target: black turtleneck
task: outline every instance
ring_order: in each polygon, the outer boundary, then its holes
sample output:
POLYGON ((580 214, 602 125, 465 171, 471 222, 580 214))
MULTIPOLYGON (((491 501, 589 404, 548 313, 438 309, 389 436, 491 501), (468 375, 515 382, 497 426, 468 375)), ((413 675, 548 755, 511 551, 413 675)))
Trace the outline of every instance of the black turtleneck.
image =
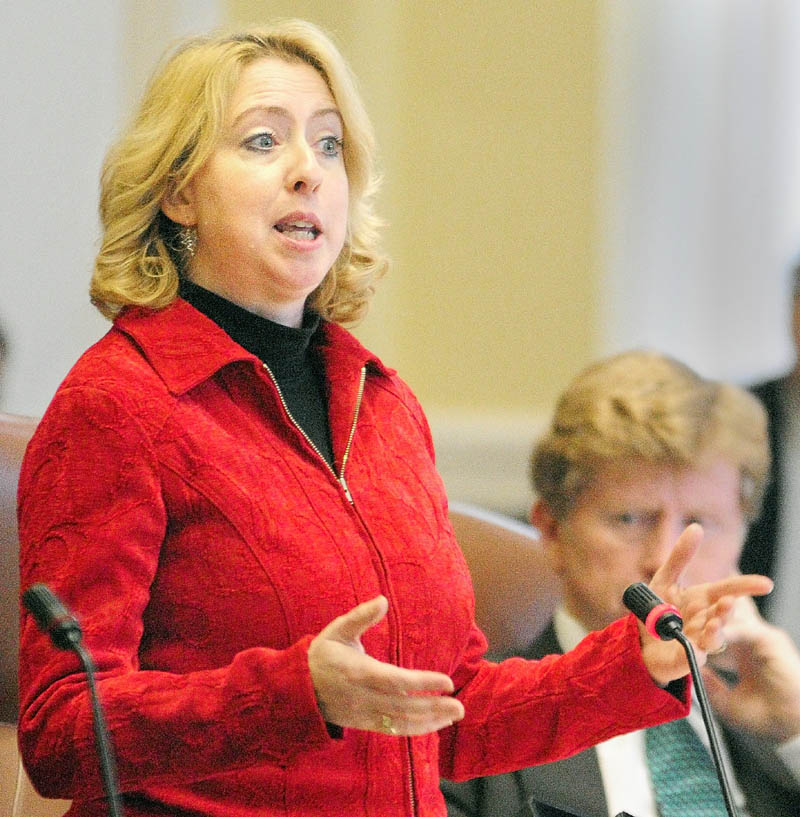
POLYGON ((180 280, 180 296, 222 328, 233 340, 268 366, 271 371, 294 421, 311 440, 325 460, 333 467, 333 459, 324 383, 324 373, 318 348, 320 317, 314 313, 306 311, 301 328, 287 327, 255 314, 210 291, 187 280, 180 280))

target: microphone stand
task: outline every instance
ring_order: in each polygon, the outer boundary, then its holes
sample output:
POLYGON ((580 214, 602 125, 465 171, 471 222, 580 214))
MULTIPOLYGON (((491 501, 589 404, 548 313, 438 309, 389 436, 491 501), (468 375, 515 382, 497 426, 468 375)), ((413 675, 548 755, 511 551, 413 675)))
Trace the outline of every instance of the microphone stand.
POLYGON ((705 688, 691 643, 682 631, 683 622, 678 609, 672 605, 664 602, 646 585, 642 582, 629 585, 623 596, 623 603, 642 621, 653 636, 662 640, 676 639, 685 651, 709 741, 712 758, 726 808, 729 817, 738 817, 726 771, 723 762, 717 731, 712 716, 705 688))
POLYGON ((45 584, 34 584, 22 596, 23 605, 33 616, 40 629, 50 636, 52 642, 57 648, 76 653, 86 674, 92 707, 94 732, 99 756, 102 779, 111 817, 124 817, 118 786, 115 760, 103 712, 95 684, 95 666, 89 651, 82 645, 82 633, 79 623, 45 584))
POLYGON ((76 643, 73 650, 78 656, 85 671, 91 698, 93 717, 93 727, 99 756, 104 788, 107 797, 110 817, 124 817, 119 795, 116 766, 103 711, 100 702, 95 683, 95 667, 91 656, 81 643, 76 643))
POLYGON ((681 629, 673 636, 683 647, 690 666, 690 670, 695 686, 698 702, 709 739, 711 752, 724 801, 729 817, 737 817, 737 812, 722 757, 716 726, 711 715, 711 710, 704 684, 692 645, 681 629))

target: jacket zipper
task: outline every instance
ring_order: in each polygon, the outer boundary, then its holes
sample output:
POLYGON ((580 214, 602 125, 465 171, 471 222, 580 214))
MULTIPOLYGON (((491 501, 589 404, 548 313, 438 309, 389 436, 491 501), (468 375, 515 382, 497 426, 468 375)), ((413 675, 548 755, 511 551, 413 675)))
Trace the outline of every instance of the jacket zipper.
POLYGON ((344 476, 345 467, 349 456, 356 428, 365 386, 366 372, 366 366, 361 367, 359 386, 354 414, 345 450, 342 459, 341 474, 337 475, 335 471, 321 453, 315 443, 296 421, 290 411, 274 374, 266 363, 262 363, 263 369, 267 371, 276 389, 283 408, 292 423, 305 439, 322 462, 341 486, 350 504, 354 503, 344 476))
MULTIPOLYGON (((275 387, 284 410, 292 423, 302 435, 325 466, 340 484, 350 504, 355 505, 344 475, 346 465, 351 449, 364 392, 366 376, 366 366, 361 367, 359 387, 353 419, 345 449, 342 459, 341 474, 337 475, 315 444, 294 418, 289 409, 279 385, 273 373, 266 363, 262 363, 263 368, 267 371, 275 387)), ((409 797, 412 815, 417 816, 417 809, 414 788, 413 755, 411 747, 411 739, 407 737, 406 742, 409 767, 409 797)))
POLYGON ((364 392, 366 376, 366 365, 361 368, 359 386, 353 420, 343 456, 342 458, 341 473, 339 477, 340 482, 350 503, 354 504, 353 500, 345 479, 345 468, 351 449, 364 392))
POLYGON ((409 765, 409 791, 411 810, 411 814, 416 817, 417 811, 414 787, 413 756, 411 746, 411 739, 410 737, 406 739, 407 743, 407 749, 409 765))

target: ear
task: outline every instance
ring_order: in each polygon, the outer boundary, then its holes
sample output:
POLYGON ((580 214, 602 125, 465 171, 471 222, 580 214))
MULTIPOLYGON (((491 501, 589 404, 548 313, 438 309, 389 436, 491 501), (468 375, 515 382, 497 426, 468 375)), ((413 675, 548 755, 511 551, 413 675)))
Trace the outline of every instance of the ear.
POLYGON ((551 569, 559 576, 561 572, 560 553, 561 542, 560 537, 561 523, 556 517, 549 505, 539 498, 532 506, 530 512, 530 522, 540 533, 542 546, 551 569))
POLYGON ((541 535, 543 540, 550 541, 557 538, 559 523, 549 506, 544 500, 539 499, 535 501, 531 508, 529 518, 532 525, 538 530, 541 535))
POLYGON ((187 227, 191 227, 197 225, 197 216, 194 204, 194 187, 191 181, 176 192, 174 183, 170 183, 168 190, 161 202, 161 211, 174 222, 187 227))

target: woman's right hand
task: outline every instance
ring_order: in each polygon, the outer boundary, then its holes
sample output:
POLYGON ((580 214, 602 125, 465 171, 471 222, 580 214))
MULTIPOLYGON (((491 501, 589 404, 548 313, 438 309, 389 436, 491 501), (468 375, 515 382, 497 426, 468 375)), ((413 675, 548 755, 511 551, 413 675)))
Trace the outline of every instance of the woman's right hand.
POLYGON ((360 640, 363 633, 382 619, 388 610, 388 600, 382 595, 357 606, 328 624, 311 642, 307 653, 311 677, 324 721, 343 727, 374 731, 396 735, 419 735, 439 730, 464 717, 464 708, 460 701, 450 696, 454 690, 452 681, 446 674, 430 671, 405 669, 376 660, 366 654, 360 640))

